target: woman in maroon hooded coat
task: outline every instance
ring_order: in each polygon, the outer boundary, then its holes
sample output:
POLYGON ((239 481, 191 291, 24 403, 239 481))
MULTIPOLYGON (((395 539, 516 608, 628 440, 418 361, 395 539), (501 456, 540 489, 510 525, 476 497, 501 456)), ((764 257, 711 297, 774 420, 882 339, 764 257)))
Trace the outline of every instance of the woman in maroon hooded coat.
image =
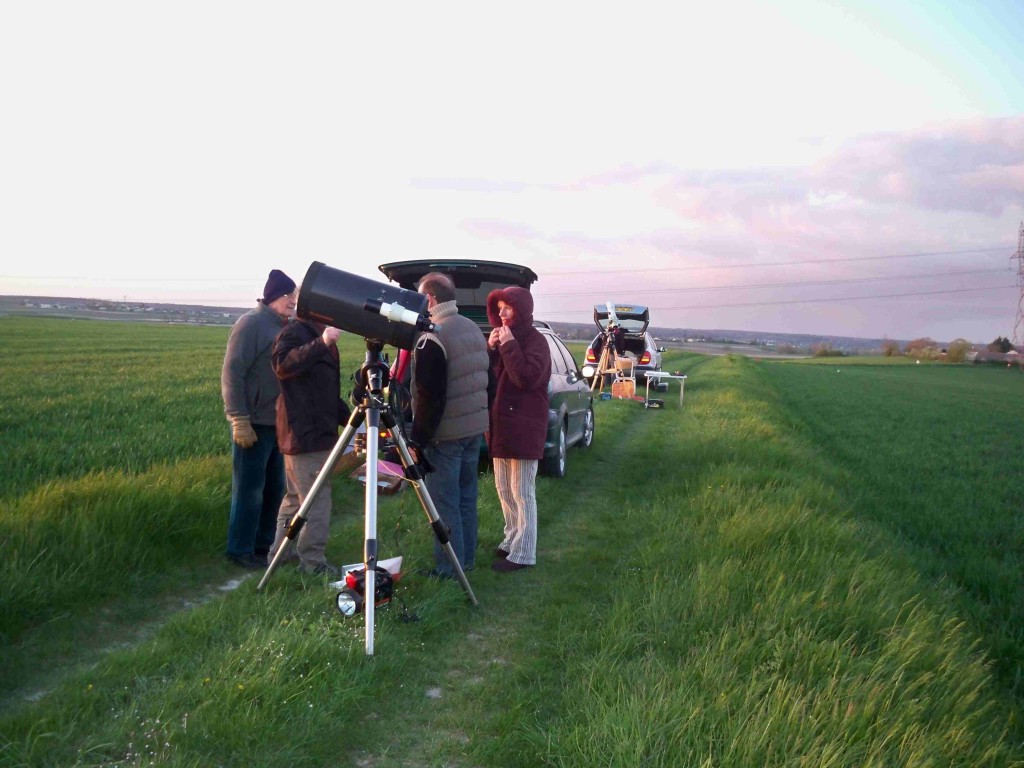
POLYGON ((487 340, 491 364, 489 451, 492 458, 497 492, 505 520, 503 540, 497 549, 492 569, 505 572, 519 570, 536 563, 537 515, 535 483, 539 461, 543 456, 548 420, 551 357, 547 341, 533 326, 533 298, 527 289, 515 286, 492 291, 487 297, 487 316, 493 328, 487 340))

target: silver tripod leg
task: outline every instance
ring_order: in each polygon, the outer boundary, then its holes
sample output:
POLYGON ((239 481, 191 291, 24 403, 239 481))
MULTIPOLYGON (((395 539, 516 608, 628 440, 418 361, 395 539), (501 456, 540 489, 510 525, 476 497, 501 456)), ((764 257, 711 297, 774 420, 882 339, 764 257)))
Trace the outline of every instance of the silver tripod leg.
MULTIPOLYGON (((286 551, 288 543, 297 536, 308 514, 308 510, 331 474, 335 465, 360 424, 366 419, 366 472, 364 538, 364 582, 365 646, 367 655, 374 655, 374 626, 376 597, 378 468, 377 464, 380 416, 382 412, 389 414, 385 419, 393 434, 403 466, 408 473, 415 474, 417 470, 401 430, 393 428, 392 416, 385 406, 378 401, 373 401, 369 407, 363 404, 354 410, 347 425, 290 525, 287 534, 256 589, 263 588, 286 551)), ((473 605, 479 605, 476 598, 448 538, 447 531, 423 482, 420 480, 413 485, 439 542, 442 546, 459 582, 473 605)))
MULTIPOLYGON (((457 578, 474 607, 478 602, 465 574, 449 541, 447 531, 426 488, 425 484, 421 479, 413 484, 422 506, 457 578)), ((392 433, 401 458, 402 464, 407 470, 415 465, 407 444, 400 430, 393 428, 392 433)))
POLYGON ((376 594, 375 588, 377 557, 377 523, 379 410, 371 407, 367 420, 366 439, 366 453, 364 537, 364 594, 365 634, 365 654, 372 656, 374 652, 374 629, 376 594))
POLYGON ((309 509, 318 496, 322 487, 329 479, 338 460, 344 452, 345 448, 363 420, 365 412, 363 406, 354 409, 346 426, 320 471, 310 490, 290 524, 285 540, 281 544, 263 577, 258 585, 256 590, 261 590, 265 585, 288 549, 288 544, 297 537, 306 519, 309 509))

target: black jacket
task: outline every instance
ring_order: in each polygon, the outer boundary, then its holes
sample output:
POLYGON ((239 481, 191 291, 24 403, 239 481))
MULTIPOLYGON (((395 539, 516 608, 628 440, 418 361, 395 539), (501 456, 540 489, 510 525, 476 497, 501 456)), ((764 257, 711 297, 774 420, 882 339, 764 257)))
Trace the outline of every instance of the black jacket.
POLYGON ((338 426, 347 422, 350 412, 340 393, 340 368, 337 347, 326 345, 321 336, 324 326, 297 319, 286 326, 276 339, 272 354, 272 365, 280 383, 281 394, 277 401, 276 422, 277 439, 282 453, 290 455, 333 449, 339 437, 338 426))

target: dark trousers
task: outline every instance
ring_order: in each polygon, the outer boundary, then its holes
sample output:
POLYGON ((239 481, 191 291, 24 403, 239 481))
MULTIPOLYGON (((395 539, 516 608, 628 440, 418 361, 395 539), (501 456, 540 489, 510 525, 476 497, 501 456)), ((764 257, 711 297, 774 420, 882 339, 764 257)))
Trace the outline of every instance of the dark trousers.
MULTIPOLYGON (((450 531, 450 543, 463 570, 474 568, 478 533, 478 517, 477 502, 479 463, 481 436, 477 435, 463 439, 429 443, 423 453, 434 469, 425 476, 426 487, 441 519, 450 531)), ((449 575, 454 573, 441 544, 435 540, 435 562, 437 571, 449 575)))
POLYGON ((229 556, 243 556, 268 552, 274 540, 277 516, 285 490, 284 461, 276 442, 276 430, 274 426, 252 425, 258 440, 251 448, 242 448, 233 442, 232 495, 226 551, 229 556))

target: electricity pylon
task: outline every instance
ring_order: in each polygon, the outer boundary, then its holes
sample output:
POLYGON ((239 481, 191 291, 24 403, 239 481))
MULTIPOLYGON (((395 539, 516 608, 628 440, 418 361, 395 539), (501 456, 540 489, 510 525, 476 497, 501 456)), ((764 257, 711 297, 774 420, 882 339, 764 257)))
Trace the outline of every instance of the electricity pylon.
POLYGON ((1021 222, 1019 233, 1018 248, 1016 252, 1010 259, 1017 259, 1018 265, 1018 284, 1020 291, 1018 302, 1018 306, 1013 335, 1013 343, 1015 348, 1018 348, 1024 340, 1021 336, 1021 332, 1024 327, 1024 222, 1021 222))

